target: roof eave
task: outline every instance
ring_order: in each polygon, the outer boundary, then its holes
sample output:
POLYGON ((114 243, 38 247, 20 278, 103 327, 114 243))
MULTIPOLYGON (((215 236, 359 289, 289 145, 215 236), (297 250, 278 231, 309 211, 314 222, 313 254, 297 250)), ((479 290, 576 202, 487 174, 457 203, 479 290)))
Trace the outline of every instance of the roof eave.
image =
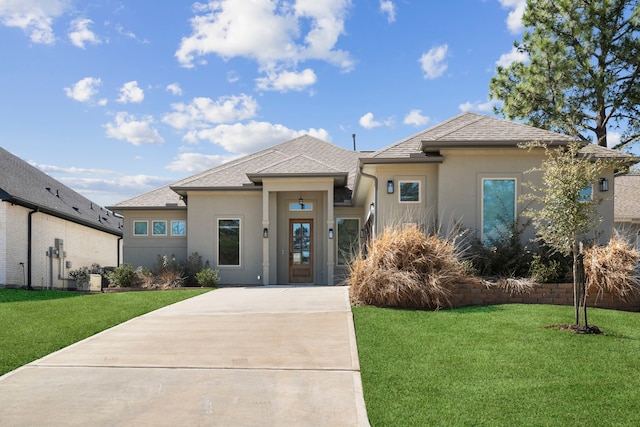
MULTIPOLYGON (((443 148, 476 148, 517 148, 521 144, 525 144, 536 140, 512 140, 496 141, 494 140, 452 141, 422 140, 420 146, 421 151, 426 152, 443 148)), ((565 146, 569 144, 570 140, 564 139, 558 139, 556 140, 544 140, 540 142, 548 146, 555 147, 565 146)))
POLYGON ((427 163, 443 163, 444 159, 444 156, 421 156, 419 157, 400 157, 372 158, 368 157, 359 159, 359 166, 365 165, 386 164, 404 164, 427 163))
POLYGON ((349 172, 329 173, 320 173, 247 173, 246 175, 253 183, 260 183, 263 179, 276 178, 330 178, 334 179, 335 184, 339 186, 343 186, 347 185, 349 172))

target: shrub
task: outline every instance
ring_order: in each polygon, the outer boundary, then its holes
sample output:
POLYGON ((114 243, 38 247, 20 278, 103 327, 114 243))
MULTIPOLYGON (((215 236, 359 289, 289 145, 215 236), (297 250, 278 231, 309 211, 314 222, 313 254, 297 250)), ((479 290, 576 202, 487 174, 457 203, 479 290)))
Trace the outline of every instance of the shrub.
POLYGON ((450 287, 455 283, 477 280, 469 276, 468 265, 462 261, 461 249, 457 247, 455 238, 443 238, 437 235, 426 235, 415 226, 387 228, 382 235, 374 238, 369 242, 366 256, 362 253, 356 255, 349 266, 350 274, 346 281, 350 288, 350 296, 352 303, 388 307, 419 309, 437 309, 449 303, 450 287))
POLYGON ((90 277, 88 276, 91 274, 102 274, 103 270, 98 263, 94 263, 89 267, 82 267, 74 270, 70 270, 69 274, 76 282, 77 289, 81 289, 86 286, 89 282, 90 277))
POLYGON ((198 284, 203 287, 215 287, 219 281, 219 273, 217 269, 215 270, 207 266, 207 267, 203 269, 196 274, 196 279, 198 284))
POLYGON ((107 273, 107 277, 110 283, 114 284, 118 287, 134 287, 138 286, 139 282, 139 278, 136 272, 131 264, 124 264, 121 266, 117 267, 112 271, 107 273))
POLYGON ((198 283, 197 276, 196 278, 197 273, 203 270, 203 265, 202 256, 199 255, 198 252, 192 252, 182 266, 183 273, 185 277, 185 286, 196 286, 198 283))
POLYGON ((155 267, 153 273, 155 277, 154 283, 157 287, 165 289, 179 287, 183 286, 185 278, 182 270, 174 255, 170 257, 166 255, 158 255, 155 267))
POLYGON ((626 240, 618 236, 613 236, 606 246, 594 246, 584 250, 584 262, 586 286, 587 290, 595 289, 607 291, 624 299, 640 291, 640 278, 638 268, 640 260, 640 252, 626 240))

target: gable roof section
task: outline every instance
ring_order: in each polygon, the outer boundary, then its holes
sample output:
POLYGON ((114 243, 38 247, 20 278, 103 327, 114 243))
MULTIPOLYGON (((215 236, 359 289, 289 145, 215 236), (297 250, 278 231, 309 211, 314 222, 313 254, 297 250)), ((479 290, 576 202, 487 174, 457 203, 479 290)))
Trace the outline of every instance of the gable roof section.
POLYGON ((640 175, 621 175, 615 177, 614 194, 614 218, 616 222, 640 221, 640 175))
POLYGON ((161 187, 118 203, 108 208, 115 210, 118 210, 122 208, 131 209, 146 209, 150 208, 157 209, 186 209, 186 205, 182 197, 170 189, 169 185, 161 187))
POLYGON ((538 141, 553 145, 563 145, 574 139, 570 137, 557 133, 497 118, 470 112, 466 112, 373 153, 370 158, 382 159, 387 158, 399 159, 413 157, 427 151, 436 151, 440 148, 455 147, 488 147, 515 146, 520 143, 531 141, 538 141))
POLYGON ((118 236, 122 236, 122 219, 111 213, 106 209, 93 202, 16 156, 0 147, 0 200, 40 211, 51 215, 118 236))
POLYGON ((189 190, 212 189, 244 189, 259 181, 262 176, 346 176, 344 185, 351 187, 354 182, 358 159, 362 153, 350 151, 310 136, 305 135, 252 154, 251 154, 172 184, 170 188, 179 193, 183 193, 189 190))

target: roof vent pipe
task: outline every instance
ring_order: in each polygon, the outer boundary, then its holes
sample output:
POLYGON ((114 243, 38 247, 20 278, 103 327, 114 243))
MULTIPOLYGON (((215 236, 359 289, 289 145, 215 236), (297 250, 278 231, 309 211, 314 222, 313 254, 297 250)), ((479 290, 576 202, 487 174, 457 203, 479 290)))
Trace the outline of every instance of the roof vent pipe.
POLYGON ((353 151, 356 151, 356 134, 354 133, 352 134, 353 144, 353 151))

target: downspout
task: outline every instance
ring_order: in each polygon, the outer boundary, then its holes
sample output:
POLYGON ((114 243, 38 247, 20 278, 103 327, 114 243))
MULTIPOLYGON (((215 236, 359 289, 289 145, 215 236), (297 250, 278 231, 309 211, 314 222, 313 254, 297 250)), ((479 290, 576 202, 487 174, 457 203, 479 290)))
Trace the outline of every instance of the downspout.
POLYGON ((121 264, 121 249, 120 251, 121 246, 120 243, 123 239, 123 237, 119 237, 117 241, 117 263, 116 267, 119 267, 121 264))
POLYGON ((37 208, 29 212, 28 217, 28 235, 27 256, 28 260, 27 279, 27 290, 33 290, 32 283, 32 264, 33 266, 32 257, 32 232, 33 226, 32 222, 33 222, 32 218, 33 214, 38 212, 40 210, 37 208))
MULTIPOLYGON (((376 210, 379 209, 378 202, 378 179, 376 176, 363 172, 363 166, 360 166, 360 175, 373 179, 374 183, 374 207, 376 210)), ((378 217, 377 213, 374 213, 374 218, 373 235, 375 236, 377 232, 378 227, 377 226, 378 221, 378 217)))

